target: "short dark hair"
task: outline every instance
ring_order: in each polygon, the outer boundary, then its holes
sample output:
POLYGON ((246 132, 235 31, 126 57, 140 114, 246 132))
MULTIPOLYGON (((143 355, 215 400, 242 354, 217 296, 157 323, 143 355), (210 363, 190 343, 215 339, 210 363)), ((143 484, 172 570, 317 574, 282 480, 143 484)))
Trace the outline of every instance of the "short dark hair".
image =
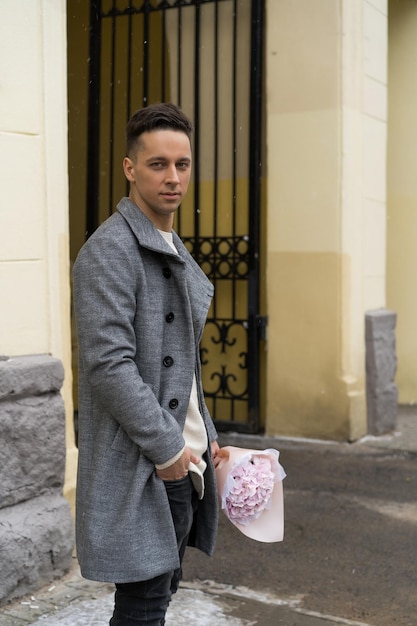
POLYGON ((126 132, 126 154, 131 157, 137 148, 139 138, 142 133, 157 130, 173 130, 185 133, 190 140, 193 130, 193 126, 191 122, 179 107, 172 103, 157 103, 138 110, 132 115, 127 125, 126 132))

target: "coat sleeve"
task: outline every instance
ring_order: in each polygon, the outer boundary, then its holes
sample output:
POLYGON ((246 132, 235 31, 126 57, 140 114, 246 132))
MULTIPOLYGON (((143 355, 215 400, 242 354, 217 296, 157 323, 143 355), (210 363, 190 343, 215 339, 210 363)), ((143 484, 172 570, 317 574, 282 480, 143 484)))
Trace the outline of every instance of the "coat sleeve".
POLYGON ((182 431, 176 419, 167 411, 162 408, 152 390, 141 377, 136 362, 136 340, 134 326, 138 269, 138 249, 132 245, 132 239, 128 233, 124 237, 104 236, 90 238, 80 252, 74 266, 73 274, 74 296, 74 306, 76 318, 80 367, 80 373, 95 402, 113 417, 145 455, 155 464, 162 464, 179 452, 184 446, 182 431))

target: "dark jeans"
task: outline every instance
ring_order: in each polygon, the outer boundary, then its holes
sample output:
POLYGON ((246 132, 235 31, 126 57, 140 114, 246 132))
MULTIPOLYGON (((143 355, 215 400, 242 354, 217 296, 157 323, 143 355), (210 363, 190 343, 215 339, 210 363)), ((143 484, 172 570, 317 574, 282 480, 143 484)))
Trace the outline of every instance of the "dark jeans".
MULTIPOLYGON (((110 619, 110 626, 162 626, 165 622, 165 616, 172 594, 177 591, 181 579, 182 571, 181 566, 177 569, 173 570, 149 580, 120 584, 116 584, 114 616, 110 619)), ((193 517, 198 505, 198 497, 192 483, 191 478, 189 476, 177 481, 166 481, 165 484, 175 528, 179 555, 181 564, 184 555, 193 521, 193 517)))

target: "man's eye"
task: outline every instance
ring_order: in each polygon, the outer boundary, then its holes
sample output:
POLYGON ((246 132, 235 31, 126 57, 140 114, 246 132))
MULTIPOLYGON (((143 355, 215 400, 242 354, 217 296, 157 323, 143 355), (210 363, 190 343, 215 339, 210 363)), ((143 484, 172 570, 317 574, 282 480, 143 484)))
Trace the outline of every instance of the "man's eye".
POLYGON ((156 168, 154 169, 158 169, 162 167, 163 167, 163 163, 161 162, 153 162, 155 163, 151 163, 151 167, 156 168))
POLYGON ((187 162, 182 162, 184 163, 180 163, 176 166, 180 169, 187 169, 189 165, 189 163, 187 162))

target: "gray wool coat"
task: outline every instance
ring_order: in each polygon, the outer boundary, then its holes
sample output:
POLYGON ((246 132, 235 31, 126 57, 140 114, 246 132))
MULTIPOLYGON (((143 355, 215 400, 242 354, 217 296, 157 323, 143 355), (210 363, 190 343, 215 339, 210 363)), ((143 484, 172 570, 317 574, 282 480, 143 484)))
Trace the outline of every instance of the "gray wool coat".
MULTIPOLYGON (((143 580, 157 576, 179 566, 176 539, 164 484, 155 474, 155 464, 164 464, 184 447, 183 430, 194 374, 196 374, 200 407, 210 443, 218 436, 203 399, 199 346, 214 288, 174 232, 174 243, 180 255, 175 254, 145 215, 125 197, 118 205, 118 211, 102 224, 81 249, 73 269, 74 300, 79 348, 79 456, 76 507, 77 554, 83 576, 89 579, 119 583, 143 580)), ((189 543, 209 554, 213 553, 218 517, 217 499, 214 470, 209 447, 206 453, 205 491, 189 543)))

